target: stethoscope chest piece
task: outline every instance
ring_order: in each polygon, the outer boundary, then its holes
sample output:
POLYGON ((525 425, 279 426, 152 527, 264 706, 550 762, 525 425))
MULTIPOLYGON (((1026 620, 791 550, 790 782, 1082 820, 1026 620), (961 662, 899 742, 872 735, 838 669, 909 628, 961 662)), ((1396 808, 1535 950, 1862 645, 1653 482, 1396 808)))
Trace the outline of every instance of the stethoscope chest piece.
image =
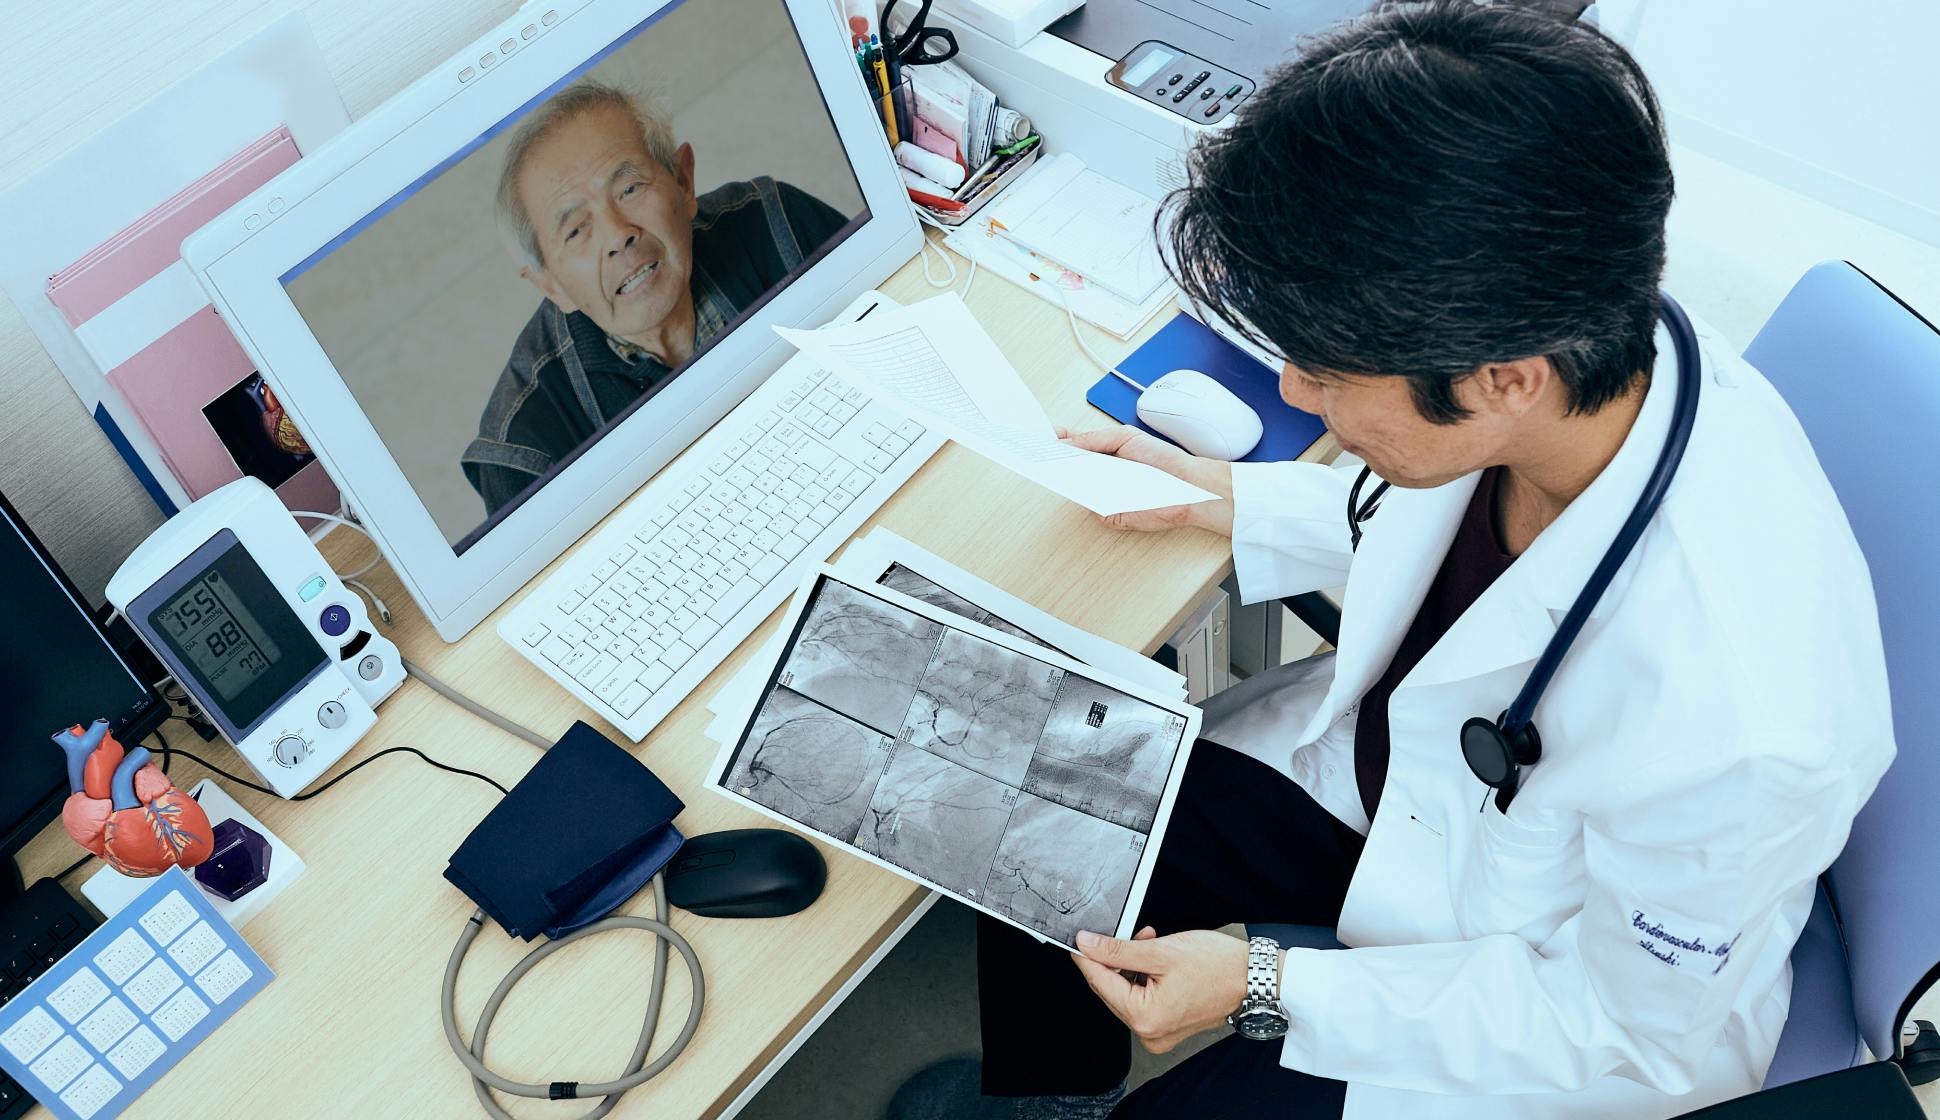
POLYGON ((1533 723, 1526 723, 1514 732, 1504 730, 1509 716, 1506 711, 1494 721, 1481 716, 1469 718, 1461 727, 1460 740, 1464 758, 1475 777, 1495 792, 1498 810, 1506 812, 1519 786, 1521 768, 1535 764, 1541 757, 1540 738, 1533 723))

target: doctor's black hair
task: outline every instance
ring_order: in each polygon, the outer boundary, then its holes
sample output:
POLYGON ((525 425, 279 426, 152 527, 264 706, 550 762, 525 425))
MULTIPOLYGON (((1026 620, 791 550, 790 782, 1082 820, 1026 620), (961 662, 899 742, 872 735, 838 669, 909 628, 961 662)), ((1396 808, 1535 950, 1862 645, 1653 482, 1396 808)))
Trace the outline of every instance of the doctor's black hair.
POLYGON ((1190 158, 1188 184, 1167 198, 1169 268, 1189 297, 1311 375, 1407 376, 1420 414, 1441 424, 1464 418, 1452 385, 1486 364, 1545 355, 1567 388, 1571 412, 1588 414, 1626 393, 1655 361, 1654 333, 1673 183, 1659 104, 1641 68, 1628 52, 1596 28, 1535 9, 1462 0, 1388 4, 1303 42, 1296 58, 1274 70, 1228 129, 1202 140, 1190 158))

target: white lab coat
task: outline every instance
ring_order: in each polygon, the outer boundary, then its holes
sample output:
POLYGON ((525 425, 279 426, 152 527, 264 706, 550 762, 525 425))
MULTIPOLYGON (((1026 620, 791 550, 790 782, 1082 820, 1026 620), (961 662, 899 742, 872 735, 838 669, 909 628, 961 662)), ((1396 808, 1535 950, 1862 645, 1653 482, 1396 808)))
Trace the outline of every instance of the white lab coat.
POLYGON ((1660 327, 1653 383, 1632 431, 1609 466, 1427 653, 1391 697, 1391 762, 1372 830, 1360 804, 1353 763, 1356 703, 1389 662, 1440 564, 1477 481, 1474 475, 1432 490, 1390 490, 1352 555, 1344 515, 1353 468, 1281 463, 1235 467, 1234 555, 1240 588, 1248 602, 1346 583, 1339 654, 1264 675, 1208 702, 1205 734, 1281 769, 1368 838, 1338 926, 1347 950, 1289 950, 1281 994, 1292 1019, 1283 1064, 1348 1083, 1346 1119, 1668 1117, 1759 1088, 1790 1004, 1789 953, 1810 912, 1816 875, 1832 861, 1894 752, 1884 663, 1867 566, 1798 422, 1761 374, 1700 327, 1705 383, 1691 443, 1667 498, 1579 637, 1535 713, 1544 750, 1505 817, 1466 768, 1457 740, 1463 720, 1505 709, 1637 497, 1666 437, 1677 374, 1673 345, 1660 327))

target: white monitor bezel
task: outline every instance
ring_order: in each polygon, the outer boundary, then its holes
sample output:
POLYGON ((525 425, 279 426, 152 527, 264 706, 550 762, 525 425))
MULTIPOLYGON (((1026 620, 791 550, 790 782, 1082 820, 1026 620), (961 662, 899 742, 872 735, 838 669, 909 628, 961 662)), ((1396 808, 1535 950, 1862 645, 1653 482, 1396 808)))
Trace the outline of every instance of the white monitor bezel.
POLYGON ((474 627, 762 382, 793 352, 772 331, 773 325, 819 325, 914 256, 922 239, 874 106, 862 82, 844 29, 827 0, 784 0, 869 210, 870 219, 699 359, 647 407, 628 417, 459 556, 452 548, 283 288, 281 276, 633 27, 686 0, 562 0, 526 7, 186 240, 182 253, 245 350, 272 385, 344 496, 441 637, 453 642, 474 627))

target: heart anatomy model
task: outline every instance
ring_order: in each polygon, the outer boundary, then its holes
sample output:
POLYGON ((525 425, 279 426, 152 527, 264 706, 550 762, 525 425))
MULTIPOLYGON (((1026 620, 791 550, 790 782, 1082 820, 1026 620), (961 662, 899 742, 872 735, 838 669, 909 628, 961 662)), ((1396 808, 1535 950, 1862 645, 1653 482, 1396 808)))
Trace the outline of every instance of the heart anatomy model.
POLYGON ((86 730, 77 725, 51 736, 66 755, 71 794, 63 806, 63 825, 76 842, 126 876, 146 878, 159 875, 171 866, 190 868, 208 858, 213 849, 213 829, 200 804, 174 786, 168 776, 150 762, 150 752, 142 746, 126 752, 109 731, 107 720, 97 720, 86 730))

